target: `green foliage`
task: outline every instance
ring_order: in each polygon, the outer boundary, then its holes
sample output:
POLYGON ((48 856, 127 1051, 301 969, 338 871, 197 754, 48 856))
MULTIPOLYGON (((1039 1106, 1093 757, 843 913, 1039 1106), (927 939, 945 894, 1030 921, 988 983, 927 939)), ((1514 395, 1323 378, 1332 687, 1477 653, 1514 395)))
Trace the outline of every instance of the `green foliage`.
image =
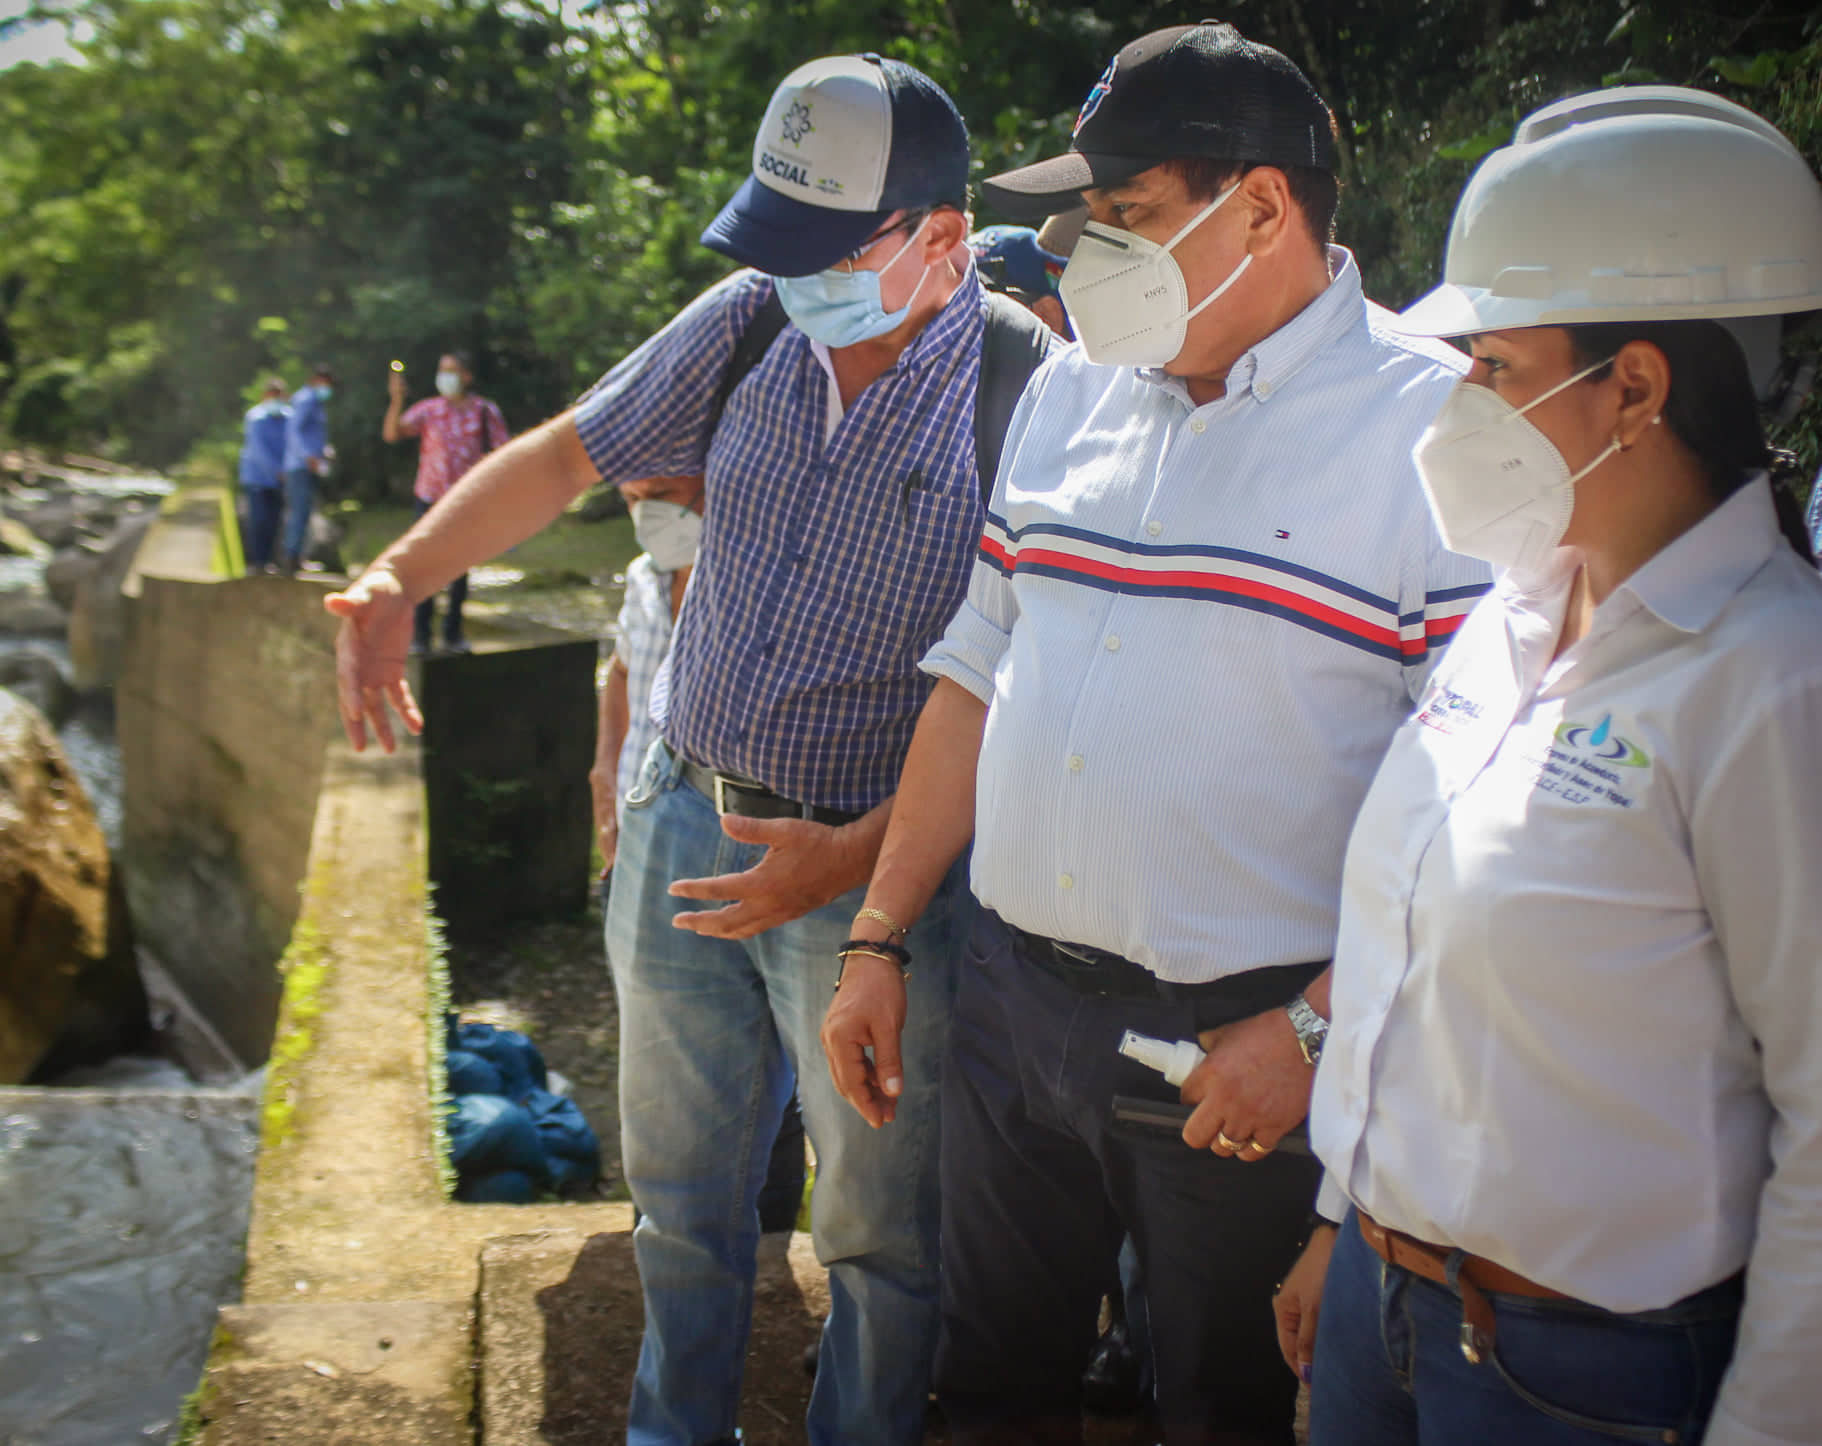
MULTIPOLYGON (((295 385, 319 357, 343 374, 330 418, 340 457, 329 495, 402 500, 416 450, 378 442, 387 362, 404 359, 414 395, 423 395, 442 351, 473 351, 481 385, 520 430, 557 410, 727 268, 696 237, 747 171, 751 131, 779 77, 814 54, 870 49, 916 62, 949 88, 972 125, 977 178, 1064 146, 1080 100, 1120 43, 1152 27, 1201 18, 1207 7, 1184 0, 1014 0, 961 7, 952 0, 630 0, 579 7, 543 0, 87 0, 81 65, 18 66, 0 75, 0 434, 50 447, 84 446, 167 466, 200 447, 217 466, 262 375, 276 369, 295 385)), ((1753 7, 1649 0, 1230 0, 1228 18, 1300 62, 1336 110, 1342 149, 1341 237, 1359 255, 1370 295, 1400 306, 1435 283, 1455 197, 1474 166, 1535 106, 1595 85, 1658 81, 1714 87, 1768 115, 1816 162, 1822 159, 1822 9, 1814 0, 1762 0, 1753 7)), ((1813 456, 1814 420, 1796 430, 1813 456)))

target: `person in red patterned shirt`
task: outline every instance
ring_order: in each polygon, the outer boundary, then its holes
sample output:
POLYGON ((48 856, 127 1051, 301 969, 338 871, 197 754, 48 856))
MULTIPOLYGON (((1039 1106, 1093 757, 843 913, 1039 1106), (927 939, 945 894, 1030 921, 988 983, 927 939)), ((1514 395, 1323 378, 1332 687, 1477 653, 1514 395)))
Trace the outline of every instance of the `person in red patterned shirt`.
MULTIPOLYGON (((496 404, 472 391, 473 369, 466 353, 450 352, 438 359, 437 396, 419 401, 401 413, 405 400, 405 376, 396 365, 389 378, 390 400, 382 425, 382 438, 389 443, 419 437, 420 457, 414 492, 415 515, 420 516, 444 496, 481 458, 510 439, 504 418, 496 404)), ((465 573, 450 584, 449 607, 443 630, 445 651, 468 652, 462 626, 462 608, 468 591, 465 573)), ((435 607, 434 594, 416 607, 412 653, 422 654, 430 650, 435 607)))

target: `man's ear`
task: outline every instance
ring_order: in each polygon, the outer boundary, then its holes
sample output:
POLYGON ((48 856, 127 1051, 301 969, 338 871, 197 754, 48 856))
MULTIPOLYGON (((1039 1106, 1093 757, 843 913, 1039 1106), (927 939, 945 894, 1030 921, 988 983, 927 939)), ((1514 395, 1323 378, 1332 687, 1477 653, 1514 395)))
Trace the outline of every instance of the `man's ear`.
POLYGON ((952 208, 943 208, 934 212, 926 223, 920 240, 926 265, 934 264, 965 241, 967 233, 967 220, 961 212, 952 208))
POLYGON ((1258 255, 1268 255, 1300 224, 1299 214, 1284 172, 1275 167, 1261 165, 1249 170, 1242 179, 1234 202, 1248 208, 1248 251, 1258 255))

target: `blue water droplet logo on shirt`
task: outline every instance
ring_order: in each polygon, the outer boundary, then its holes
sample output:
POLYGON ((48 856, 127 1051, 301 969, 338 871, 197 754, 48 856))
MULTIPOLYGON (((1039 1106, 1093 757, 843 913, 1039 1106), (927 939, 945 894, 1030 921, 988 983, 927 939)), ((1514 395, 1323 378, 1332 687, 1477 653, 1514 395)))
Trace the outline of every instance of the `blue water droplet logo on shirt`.
POLYGON ((1600 723, 1589 737, 1590 746, 1597 749, 1605 744, 1609 736, 1612 721, 1611 714, 1604 716, 1600 723))

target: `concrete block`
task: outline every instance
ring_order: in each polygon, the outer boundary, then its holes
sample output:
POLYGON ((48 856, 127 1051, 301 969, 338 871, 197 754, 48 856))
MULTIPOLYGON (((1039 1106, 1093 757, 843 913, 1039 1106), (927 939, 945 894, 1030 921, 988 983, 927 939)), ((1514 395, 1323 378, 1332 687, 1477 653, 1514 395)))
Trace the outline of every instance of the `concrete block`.
POLYGON ((593 817, 587 780, 594 749, 596 642, 545 629, 542 644, 482 650, 468 656, 432 657, 422 664, 418 691, 426 719, 423 753, 431 878, 437 889, 437 908, 455 931, 472 924, 577 913, 586 906, 593 817))
POLYGON ((375 1302, 226 1307, 221 1311, 220 1332, 200 1402, 204 1446, 247 1446, 268 1440, 298 1446, 410 1443, 414 1446, 472 1446, 472 1308, 465 1302, 375 1302))

